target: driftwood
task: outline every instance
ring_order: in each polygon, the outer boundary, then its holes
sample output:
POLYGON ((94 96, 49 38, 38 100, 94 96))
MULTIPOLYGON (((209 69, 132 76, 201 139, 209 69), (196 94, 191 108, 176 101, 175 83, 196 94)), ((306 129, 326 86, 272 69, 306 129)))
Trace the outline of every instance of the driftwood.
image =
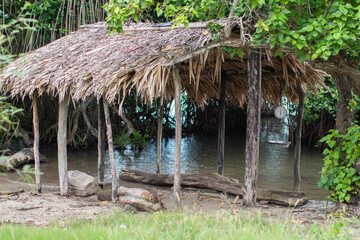
MULTIPOLYGON (((139 188, 129 188, 121 186, 117 189, 118 203, 125 205, 128 204, 132 205, 136 209, 142 211, 146 211, 150 212, 157 211, 164 209, 164 206, 160 198, 155 194, 147 190, 139 188)), ((97 194, 99 201, 112 201, 112 193, 110 189, 106 190, 100 190, 97 194)))
MULTIPOLYGON (((25 148, 20 151, 8 157, 7 158, 4 162, 0 163, 0 172, 3 171, 10 171, 14 169, 12 168, 17 168, 21 167, 26 164, 33 163, 34 159, 33 148, 25 148)), ((40 154, 40 162, 43 163, 47 162, 47 158, 40 154)))
POLYGON ((76 170, 74 171, 70 171, 68 172, 69 186, 69 193, 71 194, 75 194, 81 196, 87 196, 92 195, 97 193, 98 189, 99 189, 98 184, 95 178, 85 173, 76 170))
POLYGON ((162 204, 160 199, 159 198, 156 194, 152 193, 147 190, 139 188, 129 188, 121 186, 117 189, 117 195, 118 197, 127 196, 131 196, 143 199, 151 203, 160 203, 162 204))
POLYGON ((119 203, 124 204, 129 204, 133 206, 138 210, 145 211, 158 211, 164 209, 163 203, 162 203, 160 199, 156 194, 152 193, 147 190, 139 188, 129 188, 121 186, 117 189, 118 201, 119 203))
MULTIPOLYGON (((215 173, 211 174, 181 174, 181 186, 187 186, 212 189, 218 191, 236 195, 243 196, 243 192, 244 188, 243 185, 231 179, 219 175, 215 173)), ((288 206, 300 206, 306 203, 308 200, 303 192, 297 192, 262 189, 258 189, 257 194, 257 201, 265 201, 276 204, 288 206)), ((174 176, 171 174, 152 174, 129 169, 121 169, 120 175, 120 179, 126 181, 146 183, 156 185, 173 185, 174 176)))
POLYGON ((131 196, 122 196, 118 198, 118 202, 122 204, 129 204, 135 207, 137 210, 150 212, 157 211, 164 209, 163 205, 160 203, 156 203, 154 204, 144 200, 144 199, 139 198, 131 196))

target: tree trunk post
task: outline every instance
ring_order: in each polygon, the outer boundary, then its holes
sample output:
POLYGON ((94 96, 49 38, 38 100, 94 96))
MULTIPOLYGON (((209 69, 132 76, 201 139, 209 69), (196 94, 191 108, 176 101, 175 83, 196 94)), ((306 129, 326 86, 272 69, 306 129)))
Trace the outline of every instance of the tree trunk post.
POLYGON ((68 178, 67 153, 67 128, 68 106, 68 102, 69 96, 66 94, 63 100, 60 101, 59 106, 58 132, 58 169, 59 173, 60 193, 62 195, 67 195, 69 190, 68 178))
POLYGON ((217 173, 223 176, 224 174, 224 161, 225 141, 225 123, 226 103, 226 76, 223 71, 221 75, 221 90, 219 102, 219 106, 218 135, 218 158, 217 173))
POLYGON ((352 126, 352 124, 354 116, 354 111, 352 105, 353 96, 352 93, 352 89, 350 83, 348 79, 345 75, 338 73, 331 73, 334 82, 337 90, 338 92, 338 96, 339 100, 337 104, 336 123, 336 128, 339 132, 339 134, 346 134, 346 129, 352 126))
POLYGON ((248 54, 248 60, 247 64, 248 70, 248 84, 247 107, 247 123, 246 138, 245 161, 245 165, 244 184, 245 188, 244 195, 244 204, 248 206, 255 206, 257 195, 257 188, 258 168, 259 154, 260 132, 261 103, 261 49, 252 49, 248 54))
POLYGON ((40 162, 39 143, 39 129, 38 110, 37 101, 38 97, 37 96, 37 92, 34 92, 32 101, 33 111, 33 127, 34 139, 33 150, 34 154, 35 170, 35 177, 36 189, 38 193, 41 193, 42 187, 41 183, 40 166, 40 162))
POLYGON ((103 103, 103 99, 101 96, 100 100, 99 98, 97 103, 98 111, 98 146, 97 144, 98 152, 98 182, 104 182, 104 170, 105 148, 105 120, 103 103))
POLYGON ((111 168, 112 182, 112 202, 115 203, 117 199, 117 194, 116 192, 117 188, 117 184, 116 169, 114 156, 113 143, 112 131, 111 122, 108 104, 105 100, 103 100, 104 114, 105 114, 106 126, 107 132, 106 130, 107 135, 108 143, 109 156, 111 168))
POLYGON ((159 174, 161 173, 161 168, 162 150, 162 143, 163 125, 163 110, 164 112, 163 104, 161 104, 159 110, 159 112, 157 122, 157 160, 156 169, 156 173, 159 174))
POLYGON ((297 87, 299 96, 299 100, 298 111, 296 128, 295 137, 295 148, 294 169, 294 186, 293 190, 298 192, 300 191, 301 183, 301 170, 300 172, 301 166, 301 148, 302 130, 303 118, 304 114, 305 100, 305 94, 302 88, 301 84, 299 80, 297 80, 297 87))
POLYGON ((181 121, 181 81, 179 73, 179 70, 178 65, 174 67, 173 75, 175 91, 175 123, 176 121, 175 128, 175 149, 174 153, 175 157, 174 166, 174 197, 175 205, 180 208, 181 206, 181 198, 180 200, 181 192, 181 173, 180 175, 181 167, 181 140, 182 136, 181 121))

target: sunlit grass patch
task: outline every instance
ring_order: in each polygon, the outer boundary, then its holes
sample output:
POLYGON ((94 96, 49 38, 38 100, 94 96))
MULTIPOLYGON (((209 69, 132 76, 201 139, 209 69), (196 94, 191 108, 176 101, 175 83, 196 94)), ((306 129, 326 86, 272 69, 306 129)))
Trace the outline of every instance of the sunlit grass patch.
POLYGON ((279 221, 275 219, 265 219, 260 215, 251 216, 249 215, 234 215, 227 212, 211 216, 205 214, 199 213, 194 214, 185 212, 168 212, 164 211, 151 214, 137 214, 120 212, 111 216, 99 217, 95 221, 77 220, 64 225, 54 224, 46 228, 41 228, 32 226, 10 225, 5 224, 0 227, 0 238, 5 239, 114 239, 225 239, 353 239, 348 223, 344 223, 340 221, 336 221, 332 224, 325 226, 319 224, 309 225, 302 225, 294 223, 290 221, 279 221))

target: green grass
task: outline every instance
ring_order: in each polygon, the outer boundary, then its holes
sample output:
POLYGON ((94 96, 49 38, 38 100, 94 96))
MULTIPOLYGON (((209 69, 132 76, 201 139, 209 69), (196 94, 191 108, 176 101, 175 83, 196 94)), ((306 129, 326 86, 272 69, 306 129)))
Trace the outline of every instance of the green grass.
POLYGON ((196 214, 176 212, 160 212, 152 214, 140 214, 124 213, 120 212, 108 217, 100 217, 96 220, 91 222, 84 220, 80 220, 69 223, 65 225, 55 224, 46 228, 41 228, 33 226, 17 225, 4 224, 0 226, 0 239, 25 239, 29 240, 34 239, 38 240, 63 239, 134 239, 206 239, 268 239, 347 239, 353 239, 348 226, 338 221, 326 226, 321 226, 315 223, 311 226, 295 224, 288 221, 281 221, 265 219, 259 215, 250 217, 250 216, 231 215, 230 213, 221 214, 214 216, 210 216, 200 213, 196 214))

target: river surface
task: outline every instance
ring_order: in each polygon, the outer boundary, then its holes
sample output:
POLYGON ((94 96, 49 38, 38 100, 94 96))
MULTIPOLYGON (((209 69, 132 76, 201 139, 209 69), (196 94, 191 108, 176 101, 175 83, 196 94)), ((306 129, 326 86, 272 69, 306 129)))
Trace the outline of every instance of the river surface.
MULTIPOLYGON (((293 173, 294 147, 287 147, 270 144, 267 141, 276 140, 287 140, 287 127, 280 123, 280 120, 269 118, 262 119, 259 170, 259 187, 280 190, 292 190, 293 184, 293 173)), ((211 136, 207 137, 191 136, 182 138, 181 161, 181 173, 205 173, 216 172, 217 166, 217 136, 211 136)), ((301 190, 305 192, 310 199, 323 200, 327 193, 318 187, 317 183, 320 179, 320 172, 323 164, 321 154, 317 151, 303 148, 301 158, 301 173, 302 179, 301 190)), ((134 152, 128 148, 122 152, 115 150, 115 160, 118 173, 121 168, 130 168, 151 173, 155 173, 156 167, 156 143, 155 141, 148 144, 144 150, 140 152, 134 152)), ((245 141, 245 133, 239 135, 235 135, 227 133, 225 144, 225 160, 224 175, 228 177, 239 179, 243 183, 244 169, 245 141)), ((94 176, 97 176, 97 149, 89 149, 91 150, 76 152, 68 152, 68 170, 79 170, 94 176)), ((57 155, 57 148, 41 149, 41 153, 47 157, 49 162, 41 165, 41 171, 45 174, 41 177, 45 184, 58 184, 57 155)), ((162 173, 173 173, 174 167, 174 152, 175 138, 163 139, 162 168, 162 173)), ((111 181, 110 163, 107 155, 105 160, 106 168, 105 177, 107 181, 111 181)))

